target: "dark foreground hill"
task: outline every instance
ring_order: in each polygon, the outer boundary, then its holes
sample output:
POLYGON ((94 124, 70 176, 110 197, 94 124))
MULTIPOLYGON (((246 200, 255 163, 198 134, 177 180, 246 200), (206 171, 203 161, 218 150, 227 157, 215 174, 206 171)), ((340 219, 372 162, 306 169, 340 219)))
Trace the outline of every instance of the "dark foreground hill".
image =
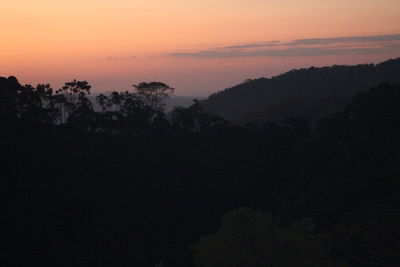
POLYGON ((102 110, 96 111, 87 97, 92 87, 85 81, 71 81, 55 92, 50 85, 21 85, 15 77, 0 78, 0 213, 0 266, 74 266, 204 267, 261 266, 298 267, 321 266, 327 267, 400 266, 400 85, 381 84, 365 93, 356 94, 343 111, 320 121, 315 131, 310 131, 305 119, 292 119, 284 122, 259 125, 235 126, 203 111, 198 101, 190 107, 175 109, 167 121, 161 100, 171 93, 171 88, 160 82, 140 83, 133 92, 113 92, 109 96, 99 95, 97 100, 102 110))
POLYGON ((379 64, 368 64, 352 66, 336 66, 316 68, 312 67, 305 69, 295 69, 283 74, 270 78, 261 78, 247 81, 243 83, 216 93, 203 102, 204 108, 230 121, 244 123, 250 122, 257 123, 285 119, 289 117, 303 117, 315 122, 324 117, 340 110, 349 102, 354 94, 361 91, 384 82, 396 83, 400 82, 400 58, 386 61, 379 64))

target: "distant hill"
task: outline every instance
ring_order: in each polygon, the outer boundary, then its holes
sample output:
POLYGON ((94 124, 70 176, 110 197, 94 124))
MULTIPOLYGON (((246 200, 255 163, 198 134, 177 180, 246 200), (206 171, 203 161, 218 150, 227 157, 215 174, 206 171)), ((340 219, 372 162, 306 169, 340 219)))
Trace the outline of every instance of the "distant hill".
MULTIPOLYGON (((174 96, 174 94, 171 98, 165 101, 165 111, 168 112, 172 111, 175 107, 187 107, 193 104, 193 100, 195 99, 199 100, 203 100, 206 98, 204 97, 198 97, 192 96, 194 97, 186 96, 174 96)), ((92 102, 95 110, 100 111, 101 107, 97 104, 96 100, 96 96, 97 96, 101 93, 95 93, 91 95, 90 94, 89 98, 92 102)), ((109 95, 111 93, 106 91, 105 95, 109 95)))
POLYGON ((295 69, 280 75, 270 78, 263 78, 248 80, 243 83, 213 94, 207 99, 202 102, 204 108, 228 120, 238 123, 262 123, 268 121, 281 120, 290 117, 304 117, 314 122, 321 118, 341 110, 345 105, 351 101, 351 97, 356 93, 370 88, 384 82, 395 83, 400 83, 400 57, 377 64, 367 64, 351 66, 337 66, 301 69, 295 69))
POLYGON ((187 107, 193 104, 193 100, 195 99, 200 100, 204 100, 205 98, 206 97, 202 97, 178 96, 172 96, 171 99, 167 100, 166 102, 165 111, 168 112, 172 110, 176 107, 187 107))

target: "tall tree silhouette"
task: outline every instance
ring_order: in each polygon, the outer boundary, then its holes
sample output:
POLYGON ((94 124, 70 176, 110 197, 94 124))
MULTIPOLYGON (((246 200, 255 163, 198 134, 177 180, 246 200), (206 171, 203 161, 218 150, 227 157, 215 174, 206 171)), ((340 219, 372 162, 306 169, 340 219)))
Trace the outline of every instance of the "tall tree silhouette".
POLYGON ((167 85, 161 82, 153 82, 147 83, 143 82, 133 86, 135 89, 137 94, 141 97, 146 107, 156 112, 163 112, 165 104, 165 100, 169 99, 175 90, 167 85))
POLYGON ((18 111, 18 96, 21 91, 22 87, 18 81, 15 77, 12 76, 7 78, 1 77, 0 78, 0 114, 4 116, 6 116, 17 117, 19 112, 18 111))
POLYGON ((74 80, 70 82, 66 82, 63 87, 56 91, 56 96, 55 100, 60 110, 61 114, 61 123, 66 123, 71 115, 75 113, 75 121, 78 114, 83 115, 83 112, 88 110, 93 109, 91 102, 89 101, 87 97, 90 93, 91 86, 89 85, 87 81, 78 81, 74 79, 74 80))

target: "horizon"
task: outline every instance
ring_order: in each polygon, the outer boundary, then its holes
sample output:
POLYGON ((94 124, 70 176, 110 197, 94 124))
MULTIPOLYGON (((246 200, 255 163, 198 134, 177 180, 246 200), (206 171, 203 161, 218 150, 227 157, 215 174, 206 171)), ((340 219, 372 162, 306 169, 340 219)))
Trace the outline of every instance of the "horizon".
POLYGON ((142 82, 161 81, 176 89, 176 96, 203 97, 238 84, 247 79, 276 76, 292 69, 338 65, 375 64, 393 58, 400 57, 400 3, 395 0, 376 1, 372 0, 338 1, 325 1, 307 0, 301 1, 287 0, 277 4, 269 1, 207 0, 203 2, 172 0, 167 3, 160 0, 146 1, 140 0, 135 2, 123 0, 117 2, 108 0, 79 2, 75 0, 54 2, 47 0, 30 1, 24 0, 17 1, 5 0, 0 6, 0 21, 4 26, 0 31, 2 38, 0 42, 0 76, 15 76, 24 84, 50 83, 55 89, 71 79, 86 80, 93 86, 93 93, 129 89, 130 85, 142 82))
MULTIPOLYGON (((241 84, 247 80, 254 80, 264 78, 268 78, 268 79, 276 77, 284 74, 293 70, 307 69, 312 67, 319 68, 338 66, 348 66, 367 65, 372 64, 376 65, 391 60, 395 60, 400 59, 400 57, 393 58, 388 58, 388 59, 376 62, 371 62, 348 64, 342 64, 322 65, 318 66, 316 65, 312 65, 289 69, 271 76, 263 76, 245 79, 240 82, 218 90, 203 94, 198 92, 194 92, 194 94, 187 94, 189 95, 181 94, 176 94, 175 92, 169 97, 172 99, 177 98, 181 98, 206 99, 213 94, 217 93, 226 89, 234 87, 241 84)), ((88 83, 92 86, 91 91, 91 95, 107 94, 106 95, 111 93, 114 91, 121 92, 126 91, 124 90, 104 90, 98 91, 90 82, 88 83)), ((53 86, 53 84, 49 83, 54 89, 61 88, 64 83, 61 83, 57 86, 53 86)), ((21 84, 29 84, 31 83, 26 83, 21 80, 17 76, 13 75, 8 75, 16 77, 21 84)), ((128 91, 132 90, 132 85, 130 88, 126 89, 128 91)), ((37 83, 40 84, 45 84, 48 82, 37 83)), ((73 80, 73 79, 64 81, 67 82, 73 80)), ((82 81, 86 81, 84 78, 82 81)), ((36 85, 35 83, 30 85, 36 85)))

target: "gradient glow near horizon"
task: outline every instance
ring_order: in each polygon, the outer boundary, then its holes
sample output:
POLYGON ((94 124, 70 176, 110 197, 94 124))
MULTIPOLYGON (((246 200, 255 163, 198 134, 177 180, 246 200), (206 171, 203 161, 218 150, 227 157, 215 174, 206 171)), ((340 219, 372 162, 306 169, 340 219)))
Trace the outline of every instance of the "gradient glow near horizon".
POLYGON ((0 76, 14 75, 24 83, 50 83, 56 87, 67 81, 74 79, 88 80, 98 91, 125 90, 131 85, 143 81, 162 81, 177 89, 176 95, 204 95, 236 84, 246 79, 275 75, 293 68, 338 64, 373 63, 400 56, 400 0, 204 0, 200 1, 184 0, 60 0, 1 0, 0 5, 0 76))

